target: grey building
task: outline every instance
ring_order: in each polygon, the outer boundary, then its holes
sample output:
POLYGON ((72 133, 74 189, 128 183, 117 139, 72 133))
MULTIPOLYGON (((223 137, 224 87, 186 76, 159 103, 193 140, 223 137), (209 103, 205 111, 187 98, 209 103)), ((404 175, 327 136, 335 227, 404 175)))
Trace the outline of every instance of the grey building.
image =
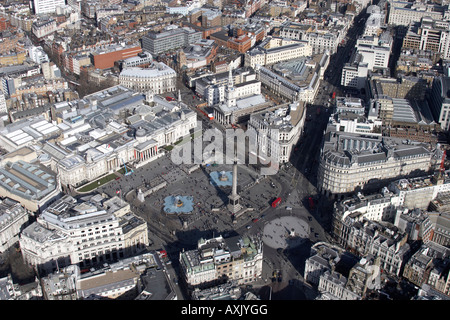
POLYGON ((433 80, 431 93, 429 97, 429 104, 434 118, 436 122, 438 122, 443 130, 449 130, 450 126, 450 114, 449 110, 450 106, 450 77, 442 76, 437 77, 433 80))
POLYGON ((29 163, 22 160, 14 162, 8 162, 0 167, 0 194, 19 202, 28 210, 35 212, 45 209, 49 204, 60 197, 60 188, 57 179, 57 174, 43 165, 38 163, 29 163))
POLYGON ((195 43, 201 40, 202 36, 202 32, 194 31, 196 30, 186 27, 178 28, 159 33, 150 32, 142 38, 142 46, 143 50, 150 52, 154 56, 166 51, 184 47, 195 43))
POLYGON ((410 250, 410 246, 406 241, 408 237, 406 233, 396 233, 394 228, 385 223, 372 221, 367 220, 362 214, 354 213, 343 220, 344 225, 342 231, 343 235, 341 238, 346 240, 342 246, 360 256, 372 255, 380 259, 380 267, 386 272, 397 276, 401 275, 403 266, 409 258, 410 250))
POLYGON ((28 224, 29 218, 28 211, 18 202, 8 198, 4 198, 6 199, 0 200, 0 252, 4 252, 8 250, 13 244, 19 240, 19 234, 22 228, 28 224))
POLYGON ((350 133, 336 132, 331 130, 325 133, 321 153, 318 174, 318 185, 323 194, 334 195, 351 193, 358 189, 365 191, 369 189, 380 189, 385 182, 422 173, 429 171, 432 154, 424 145, 406 145, 403 140, 385 137, 374 137, 350 133))

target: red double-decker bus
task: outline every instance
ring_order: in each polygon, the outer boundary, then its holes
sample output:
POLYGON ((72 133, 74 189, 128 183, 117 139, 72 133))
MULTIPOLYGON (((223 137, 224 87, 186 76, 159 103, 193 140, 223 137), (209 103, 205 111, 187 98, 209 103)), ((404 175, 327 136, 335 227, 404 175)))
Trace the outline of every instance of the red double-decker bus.
POLYGON ((273 208, 277 207, 278 203, 279 205, 281 201, 281 199, 279 196, 277 199, 273 201, 272 206, 273 208))
POLYGON ((308 198, 309 204, 310 209, 314 209, 314 199, 311 197, 308 198))

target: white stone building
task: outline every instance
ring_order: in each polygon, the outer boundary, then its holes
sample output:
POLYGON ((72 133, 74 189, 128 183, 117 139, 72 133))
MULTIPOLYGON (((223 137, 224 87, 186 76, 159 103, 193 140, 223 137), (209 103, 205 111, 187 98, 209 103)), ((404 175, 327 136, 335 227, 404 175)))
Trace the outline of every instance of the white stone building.
POLYGON ((335 28, 332 27, 328 28, 320 28, 306 24, 292 22, 286 23, 280 27, 280 37, 289 39, 306 41, 312 49, 312 54, 321 54, 327 52, 331 54, 335 53, 339 45, 344 38, 347 29, 349 25, 350 21, 345 21, 342 25, 335 28))
POLYGON ((129 204, 117 197, 106 199, 99 195, 89 197, 89 200, 79 200, 67 195, 51 205, 38 217, 36 221, 23 230, 20 237, 20 245, 24 261, 42 270, 51 271, 73 264, 77 264, 81 267, 87 267, 93 264, 105 262, 126 257, 138 253, 148 245, 148 235, 147 224, 131 212, 129 204))
POLYGON ((321 275, 332 268, 332 265, 338 262, 340 256, 343 252, 342 248, 328 244, 328 243, 319 242, 315 244, 311 247, 311 253, 310 258, 306 259, 305 263, 304 280, 313 285, 318 286, 320 279, 321 275))
POLYGON ((226 277, 231 280, 235 281, 239 284, 248 284, 260 278, 262 273, 262 265, 263 257, 262 242, 259 238, 247 236, 241 237, 224 238, 220 236, 212 239, 200 239, 197 248, 198 249, 180 252, 180 267, 186 282, 189 286, 196 287, 203 284, 212 283, 226 277))
POLYGON ((266 108, 272 104, 267 102, 264 97, 260 92, 260 81, 254 80, 235 86, 232 74, 232 70, 230 68, 227 84, 224 89, 224 101, 213 106, 213 115, 215 120, 225 126, 238 123, 249 117, 250 114, 266 108))
POLYGON ((27 225, 29 220, 29 214, 27 210, 19 203, 8 198, 4 198, 6 199, 0 200, 0 252, 4 252, 8 250, 13 244, 19 240, 19 236, 21 229, 27 225))
POLYGON ((380 36, 364 36, 358 39, 354 50, 348 62, 343 67, 341 75, 341 85, 360 89, 365 87, 366 82, 369 71, 382 70, 386 70, 388 67, 392 44, 392 37, 386 33, 385 33, 380 36))
POLYGON ((407 26, 411 23, 420 21, 424 17, 429 17, 436 20, 442 20, 445 15, 445 11, 443 7, 439 5, 433 4, 425 4, 419 1, 412 2, 400 1, 393 1, 390 5, 388 20, 388 25, 394 25, 407 26))
POLYGON ((57 31, 58 27, 57 28, 56 20, 52 18, 49 18, 51 19, 40 21, 38 20, 33 22, 32 27, 32 33, 37 39, 41 39, 57 31))
POLYGON ((369 134, 373 136, 380 136, 382 135, 381 131, 382 121, 378 119, 369 120, 365 117, 360 115, 356 115, 352 113, 341 113, 332 115, 329 120, 329 126, 334 128, 335 131, 345 132, 359 134, 369 134))
POLYGON ((302 134, 306 116, 306 111, 305 104, 301 102, 294 102, 286 105, 251 114, 248 124, 247 132, 256 143, 255 150, 259 150, 278 163, 284 163, 288 162, 292 153, 302 134))
POLYGON ((6 100, 5 99, 5 95, 3 91, 3 90, 0 89, 0 114, 5 113, 7 113, 8 109, 7 108, 6 100))
POLYGON ((369 5, 366 12, 370 14, 366 22, 364 31, 364 35, 371 36, 377 36, 381 33, 382 29, 384 26, 385 14, 378 5, 369 5))
POLYGON ((122 70, 119 76, 119 84, 139 92, 146 92, 151 91, 155 94, 163 94, 163 93, 176 91, 176 78, 177 76, 175 71, 162 62, 155 62, 148 68, 140 68, 136 67, 126 68, 122 70))
POLYGON ((407 176, 415 172, 420 171, 424 173, 431 169, 432 152, 420 145, 406 145, 402 142, 394 139, 384 138, 378 136, 368 137, 356 134, 336 132, 327 132, 321 152, 318 174, 318 186, 322 193, 332 195, 351 193, 357 188, 365 189, 377 187, 383 181, 407 176))
POLYGON ((33 0, 32 2, 35 15, 36 14, 44 14, 55 13, 58 6, 65 6, 65 0, 33 0))
POLYGON ((279 41, 275 41, 272 39, 268 39, 256 47, 245 53, 244 61, 244 65, 255 68, 258 64, 262 66, 269 65, 282 61, 290 60, 296 58, 310 56, 313 54, 312 47, 305 41, 296 40, 296 41, 283 39, 279 41))

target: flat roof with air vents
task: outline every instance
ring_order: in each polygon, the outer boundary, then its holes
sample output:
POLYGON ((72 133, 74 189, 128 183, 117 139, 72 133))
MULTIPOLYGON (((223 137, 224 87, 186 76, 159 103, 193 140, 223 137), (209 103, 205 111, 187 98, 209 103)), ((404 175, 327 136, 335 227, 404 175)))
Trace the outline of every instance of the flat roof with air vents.
POLYGON ((57 187, 56 174, 46 167, 40 164, 28 163, 19 159, 19 161, 13 163, 9 162, 4 166, 0 168, 0 189, 6 190, 13 194, 29 200, 38 200, 43 198, 54 191, 57 187))
POLYGON ((13 150, 47 138, 59 133, 61 131, 59 127, 41 117, 30 120, 23 120, 5 127, 4 129, 0 131, 0 144, 8 150, 13 150))

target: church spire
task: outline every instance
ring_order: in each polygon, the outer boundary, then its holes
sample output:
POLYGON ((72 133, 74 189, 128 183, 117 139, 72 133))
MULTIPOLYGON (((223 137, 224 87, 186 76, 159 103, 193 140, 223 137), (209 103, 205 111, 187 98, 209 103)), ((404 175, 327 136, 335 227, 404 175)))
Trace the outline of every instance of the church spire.
POLYGON ((230 89, 234 87, 234 83, 232 73, 232 69, 230 65, 229 67, 229 71, 228 84, 228 88, 230 89))

